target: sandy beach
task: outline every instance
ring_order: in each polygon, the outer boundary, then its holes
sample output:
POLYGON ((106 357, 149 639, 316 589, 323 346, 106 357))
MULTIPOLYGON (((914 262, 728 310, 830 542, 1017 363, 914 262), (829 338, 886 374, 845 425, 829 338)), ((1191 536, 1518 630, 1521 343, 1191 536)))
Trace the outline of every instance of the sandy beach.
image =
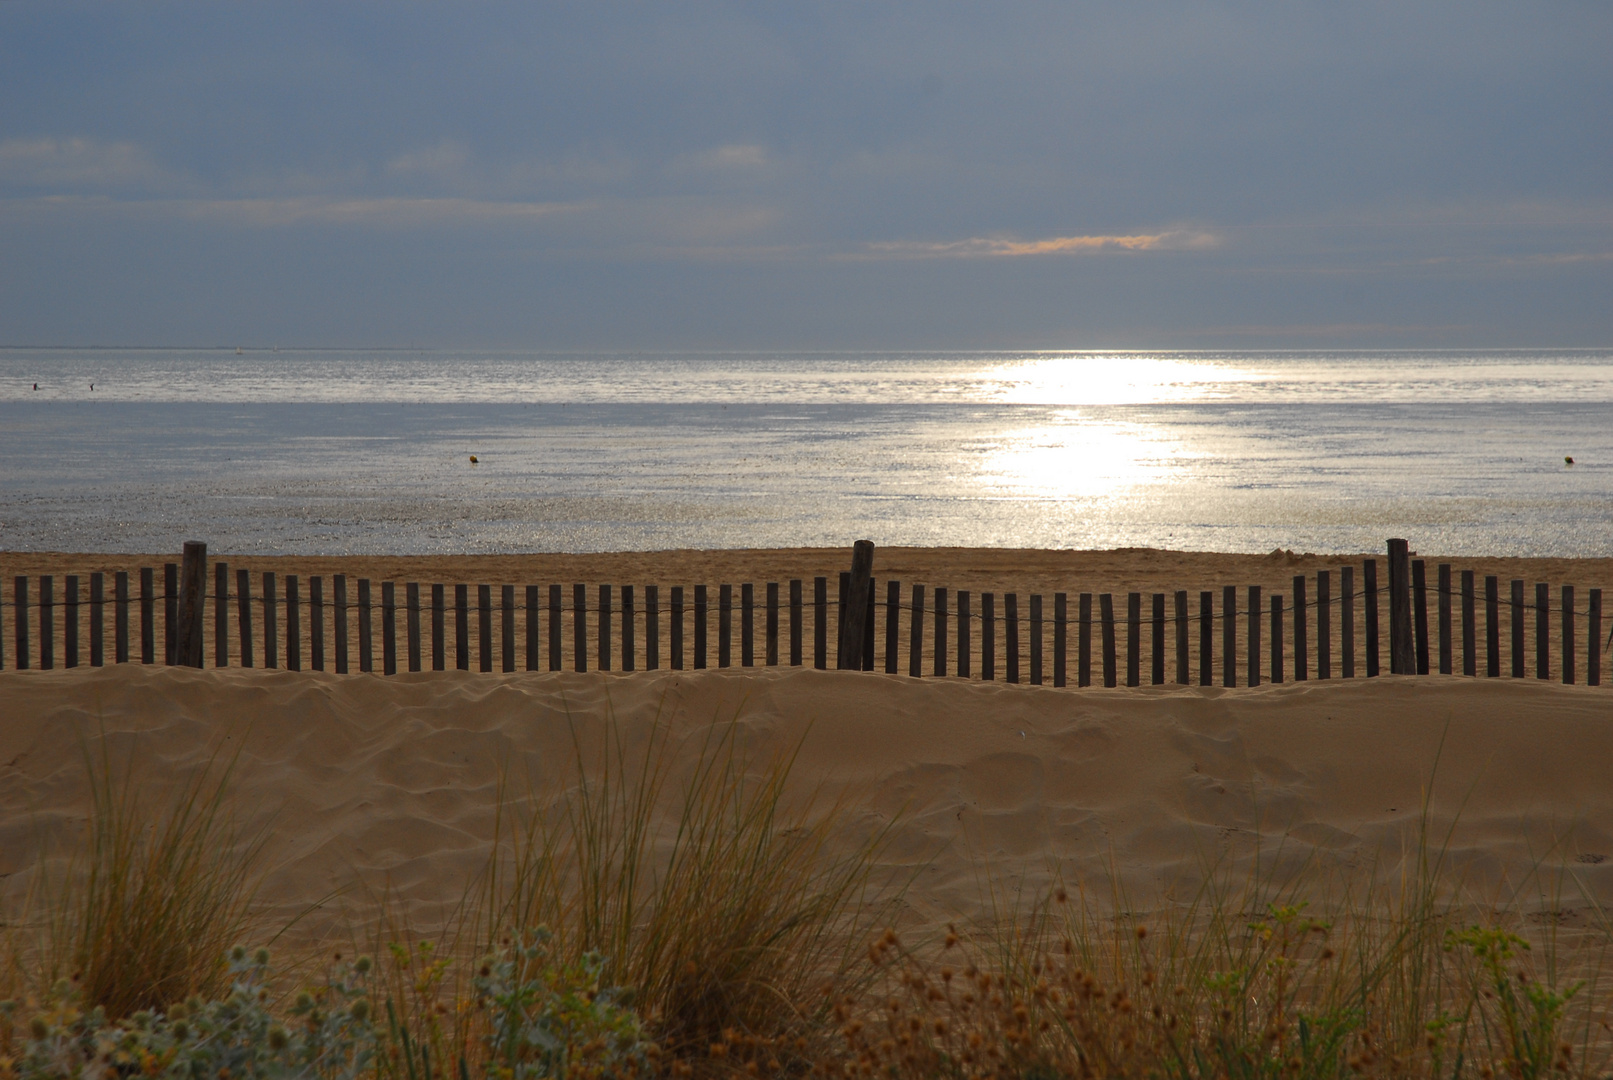
MULTIPOLYGON (((315 908, 299 932, 335 935, 385 890, 422 926, 438 923, 487 860, 503 780, 551 806, 571 785, 573 725, 592 747, 607 716, 638 746, 661 723, 686 764, 713 723, 734 722, 755 762, 800 746, 793 781, 801 798, 816 790, 851 806, 839 840, 850 845, 891 827, 883 864, 888 880, 911 879, 908 919, 921 928, 990 916, 993 904, 1029 902, 1057 875, 1104 898, 1149 903, 1190 892, 1210 864, 1259 860, 1276 874, 1399 873, 1425 819, 1465 900, 1586 922, 1613 897, 1612 696, 1605 687, 1451 677, 1354 679, 1238 689, 1179 687, 1074 690, 782 668, 694 672, 346 675, 130 666, 0 674, 0 890, 13 902, 26 892, 43 846, 58 853, 79 834, 87 809, 83 747, 104 733, 117 761, 133 763, 143 796, 156 799, 215 755, 238 756, 231 803, 266 840, 263 897, 274 920, 315 908)), ((1298 569, 1342 560, 1136 552, 955 552, 883 551, 883 573, 983 587, 1158 589, 1181 583, 1281 583, 1298 569)), ((792 551, 447 560, 240 560, 254 568, 464 580, 517 578, 763 580, 837 570, 839 551, 792 551)), ((1479 564, 1480 570, 1587 585, 1613 577, 1608 561, 1479 564)), ((139 560, 7 555, 6 574, 135 565, 139 560)))

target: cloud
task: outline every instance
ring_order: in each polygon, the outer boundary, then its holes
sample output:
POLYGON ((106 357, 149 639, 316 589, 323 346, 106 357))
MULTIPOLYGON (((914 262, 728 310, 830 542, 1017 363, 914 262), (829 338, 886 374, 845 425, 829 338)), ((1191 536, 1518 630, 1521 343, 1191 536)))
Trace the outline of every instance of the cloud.
POLYGON ((1202 250, 1218 246, 1220 239, 1213 233, 1201 230, 1174 230, 1155 234, 1059 236, 1035 240, 1021 240, 1009 237, 977 237, 956 241, 933 243, 894 241, 870 243, 865 249, 870 255, 904 258, 961 258, 1096 254, 1114 252, 1134 252, 1160 250, 1202 250))
POLYGON ((0 184, 33 188, 93 190, 156 186, 171 179, 141 146, 126 141, 106 142, 78 137, 10 138, 0 142, 0 184))

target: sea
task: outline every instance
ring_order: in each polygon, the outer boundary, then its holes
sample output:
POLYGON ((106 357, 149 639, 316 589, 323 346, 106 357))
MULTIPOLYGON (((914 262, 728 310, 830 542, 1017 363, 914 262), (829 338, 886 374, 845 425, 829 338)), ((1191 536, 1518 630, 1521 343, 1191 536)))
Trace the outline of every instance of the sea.
POLYGON ((720 352, 562 353, 456 350, 226 349, 0 348, 0 550, 171 551, 190 538, 239 554, 435 554, 844 545, 863 537, 882 545, 1342 552, 1378 551, 1390 535, 1444 555, 1613 556, 1613 350, 1338 352, 720 352))

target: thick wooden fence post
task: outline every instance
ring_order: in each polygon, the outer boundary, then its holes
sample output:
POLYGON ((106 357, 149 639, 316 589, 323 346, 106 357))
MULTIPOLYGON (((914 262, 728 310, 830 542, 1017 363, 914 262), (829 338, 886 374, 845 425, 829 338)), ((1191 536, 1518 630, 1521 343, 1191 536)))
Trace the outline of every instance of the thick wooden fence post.
POLYGON ((1030 684, 1039 686, 1043 684, 1043 598, 1041 593, 1033 593, 1030 597, 1030 623, 1029 627, 1030 653, 1029 663, 1030 669, 1030 684))
POLYGON ((1316 629, 1317 653, 1317 673, 1318 679, 1326 680, 1332 678, 1332 667, 1331 572, 1324 569, 1317 572, 1317 606, 1316 629))
POLYGON ((948 596, 946 587, 936 587, 934 594, 934 603, 935 607, 933 636, 934 640, 932 667, 933 674, 937 677, 945 677, 948 672, 948 596))
POLYGON ((325 666, 323 580, 321 575, 314 575, 309 578, 310 638, 311 666, 312 670, 323 671, 325 666))
MULTIPOLYGON (((265 668, 276 670, 279 666, 279 621, 278 598, 276 574, 272 571, 264 571, 262 577, 262 602, 264 617, 264 642, 265 668)), ((363 621, 367 626, 367 616, 363 621)))
POLYGON ((1409 562, 1409 546, 1406 540, 1396 538, 1388 540, 1390 619, 1390 674, 1413 674, 1417 671, 1415 643, 1413 637, 1411 602, 1411 572, 1409 562))
MULTIPOLYGON (((1055 592, 1054 599, 1053 634, 1054 641, 1053 670, 1053 684, 1055 688, 1063 688, 1067 686, 1067 629, 1068 617, 1067 592, 1055 592)), ((1182 681, 1186 679, 1184 667, 1182 681)), ((1186 597, 1184 592, 1178 596, 1186 597)))
MULTIPOLYGON (((228 609, 229 577, 227 563, 220 561, 215 564, 215 618, 214 623, 215 667, 228 667, 228 645, 228 609)), ((98 605, 99 575, 92 575, 92 637, 98 637, 95 609, 98 605)), ((99 666, 93 657, 99 650, 99 642, 92 642, 92 662, 99 666)))
MULTIPOLYGON (((241 568, 237 573, 237 615, 241 660, 242 667, 250 669, 254 666, 254 646, 251 611, 250 572, 241 568)), ((126 575, 120 585, 126 591, 126 575)))
POLYGON ((1140 635, 1141 595, 1137 592, 1129 592, 1127 596, 1127 661, 1126 684, 1129 688, 1140 685, 1141 640, 1140 635))
POLYGON ((1151 625, 1151 685, 1162 685, 1165 681, 1165 593, 1152 593, 1151 625))
POLYGON ((1223 685, 1228 688, 1237 686, 1236 669, 1237 649, 1236 626, 1236 586, 1229 585, 1223 587, 1223 616, 1222 620, 1223 652, 1223 685))
POLYGON ((1281 594, 1273 594, 1270 598, 1270 679, 1273 684, 1280 684, 1284 682, 1283 613, 1284 602, 1281 594))
POLYGON ((1413 610, 1416 651, 1416 674, 1425 675, 1430 672, 1430 651, 1425 560, 1417 559, 1411 563, 1413 594, 1413 610))
POLYGON ((1213 591, 1200 591, 1199 599, 1199 685, 1203 687, 1212 686, 1214 673, 1213 652, 1214 622, 1213 591))
POLYGON ((1303 575, 1296 575, 1292 580, 1294 681, 1309 681, 1309 643, 1307 639, 1307 578, 1303 575))
POLYGON ((1353 566, 1345 566, 1340 569, 1340 612, 1342 678, 1352 679, 1356 676, 1355 635, 1355 593, 1354 570, 1353 566))
POLYGON ((1536 672, 1537 679, 1545 680, 1550 678, 1549 632, 1549 585, 1545 583, 1536 583, 1535 610, 1536 672))
POLYGON ((1452 581, 1450 563, 1440 563, 1437 567, 1437 612, 1439 636, 1439 673, 1445 675, 1454 674, 1452 581))
POLYGON ((1461 576, 1462 660, 1462 672, 1464 676, 1475 677, 1477 672, 1477 656, 1476 583, 1475 572, 1471 570, 1463 570, 1461 576))
POLYGON ((1187 686, 1190 681, 1190 633, 1188 599, 1188 593, 1184 590, 1177 590, 1174 595, 1175 639, 1176 661, 1176 684, 1187 686))
POLYGON ((1081 593, 1078 597, 1077 658, 1077 686, 1086 687, 1091 686, 1092 658, 1092 634, 1093 614, 1092 609, 1093 593, 1081 593))
POLYGON ((129 576, 127 571, 116 571, 114 579, 114 653, 115 663, 122 664, 129 662, 129 607, 130 601, 129 576))
POLYGON ((1116 647, 1116 631, 1112 593, 1099 594, 1099 617, 1101 625, 1101 637, 1103 685, 1107 688, 1115 688, 1118 684, 1118 677, 1116 647))
POLYGON ((658 670, 660 666, 659 603, 658 585, 646 585, 645 590, 645 645, 647 670, 658 670))
POLYGON ((1248 687, 1260 686, 1261 626, 1263 610, 1261 586, 1253 585, 1247 587, 1247 601, 1248 605, 1247 682, 1248 687))
POLYGON ((1005 658, 1006 682, 1016 685, 1020 680, 1020 644, 1019 623, 1016 593, 1009 592, 1004 597, 1005 658))
POLYGON ((991 592, 983 592, 981 598, 981 681, 994 681, 996 672, 996 637, 995 594, 991 592))
POLYGON ((1576 682, 1575 657, 1575 588, 1571 585, 1562 585, 1561 590, 1561 636, 1562 680, 1564 684, 1572 685, 1576 682))
POLYGON ((865 626, 862 614, 867 604, 874 557, 874 544, 867 540, 857 540, 853 547, 851 568, 847 582, 844 608, 841 613, 841 631, 837 666, 843 670, 855 670, 862 667, 865 626))
POLYGON ((685 611, 684 586, 674 586, 671 590, 670 598, 669 629, 669 652, 670 668, 674 670, 683 670, 685 665, 684 626, 685 611))
POLYGON ((971 678, 972 636, 972 628, 970 606, 970 593, 966 589, 958 592, 958 635, 957 676, 966 679, 971 678))
POLYGON ((1499 579, 1497 575, 1488 575, 1485 580, 1486 600, 1486 675, 1490 678, 1499 678, 1501 673, 1500 628, 1500 602, 1499 579))
POLYGON ((828 607, 827 598, 827 577, 819 576, 814 579, 814 667, 819 670, 825 670, 827 666, 828 607))
MULTIPOLYGON (((64 617, 64 666, 68 668, 76 668, 79 664, 79 576, 68 574, 65 578, 63 603, 64 617)), ((200 657, 196 666, 201 666, 200 657)))
MULTIPOLYGON (((90 576, 90 664, 94 667, 104 666, 104 572, 92 572, 90 576)), ((221 648, 219 667, 227 663, 227 621, 224 616, 222 592, 219 602, 219 615, 220 628, 217 633, 221 648)), ((3 663, 3 653, 0 653, 0 663, 3 663)), ((221 574, 221 582, 228 579, 221 574)))
MULTIPOLYGON (((925 587, 921 584, 915 584, 912 589, 910 626, 909 673, 910 677, 922 677, 923 624, 925 587)), ((889 650, 894 654, 894 649, 889 650)))

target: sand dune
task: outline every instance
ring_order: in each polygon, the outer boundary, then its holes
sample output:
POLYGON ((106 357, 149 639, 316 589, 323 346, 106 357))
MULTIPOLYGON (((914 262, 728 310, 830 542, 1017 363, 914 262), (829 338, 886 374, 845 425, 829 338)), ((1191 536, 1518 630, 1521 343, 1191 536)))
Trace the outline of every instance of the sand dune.
POLYGON ((760 756, 801 744, 795 778, 802 793, 817 785, 852 796, 846 843, 897 819, 885 860, 893 871, 917 871, 909 897, 914 918, 927 924, 982 914, 982 877, 989 872, 1002 898, 1040 889, 1054 870, 1107 891, 1113 878, 1139 903, 1191 882, 1206 862, 1232 849, 1248 860, 1257 835, 1265 862, 1390 870, 1414 841, 1431 778, 1431 823, 1455 872, 1476 898, 1512 906, 1577 910, 1613 899, 1613 701, 1604 690, 1531 682, 1385 678, 1235 690, 1187 688, 1071 691, 792 669, 739 673, 352 676, 128 667, 0 675, 0 887, 13 902, 24 892, 41 844, 71 841, 86 814, 82 741, 105 733, 117 761, 133 761, 142 793, 154 799, 216 751, 239 755, 233 802, 252 826, 269 830, 264 898, 279 918, 326 900, 303 929, 326 933, 367 902, 364 890, 390 887, 418 922, 437 920, 487 858, 501 772, 549 799, 563 794, 572 758, 570 721, 592 739, 608 716, 639 746, 658 717, 683 744, 685 761, 712 721, 737 720, 745 748, 760 756))

